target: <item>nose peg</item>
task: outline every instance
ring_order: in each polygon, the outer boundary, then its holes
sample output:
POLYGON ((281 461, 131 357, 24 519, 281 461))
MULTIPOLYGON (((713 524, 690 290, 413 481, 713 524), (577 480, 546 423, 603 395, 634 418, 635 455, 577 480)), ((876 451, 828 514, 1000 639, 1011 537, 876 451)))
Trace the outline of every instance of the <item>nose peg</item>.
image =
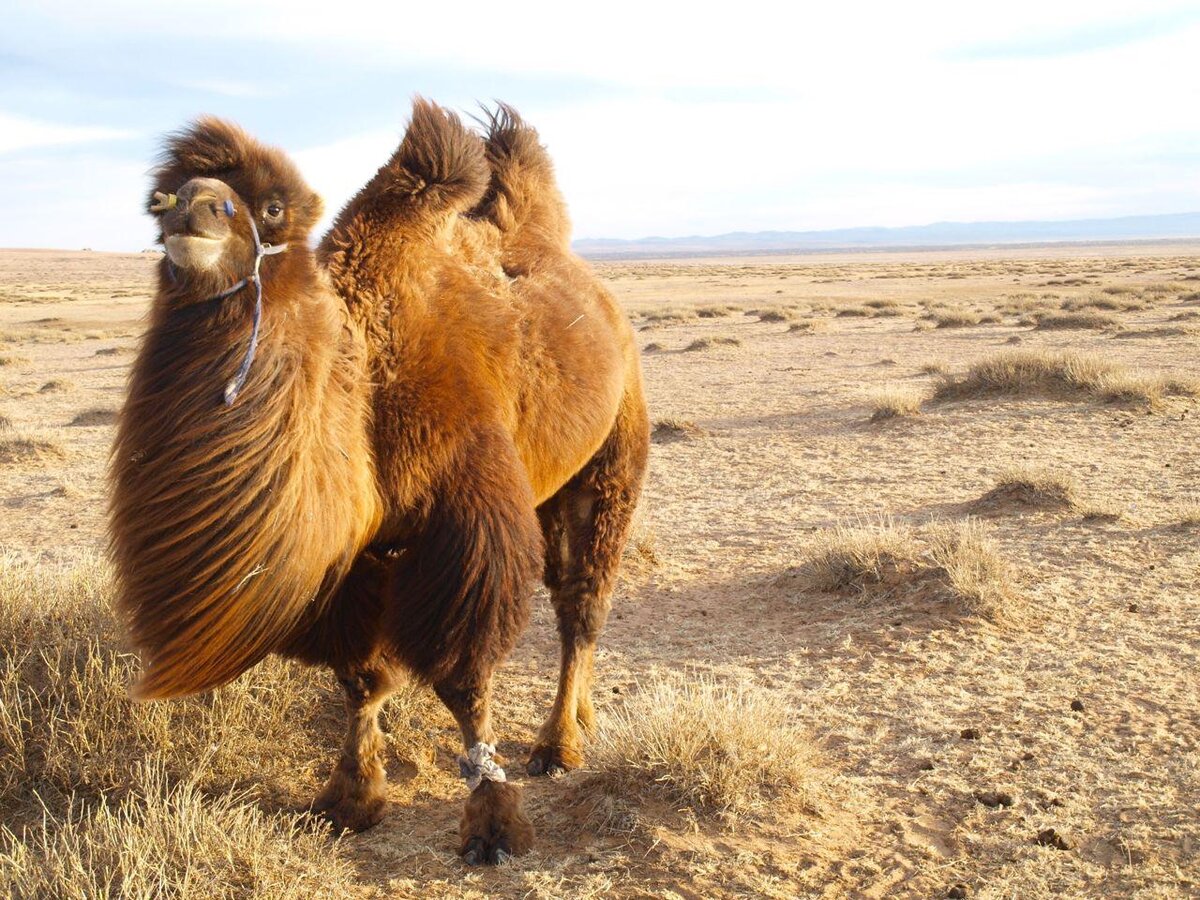
POLYGON ((178 203, 178 196, 174 193, 166 193, 159 191, 155 191, 153 195, 153 202, 148 209, 152 212, 165 212, 176 207, 178 203))

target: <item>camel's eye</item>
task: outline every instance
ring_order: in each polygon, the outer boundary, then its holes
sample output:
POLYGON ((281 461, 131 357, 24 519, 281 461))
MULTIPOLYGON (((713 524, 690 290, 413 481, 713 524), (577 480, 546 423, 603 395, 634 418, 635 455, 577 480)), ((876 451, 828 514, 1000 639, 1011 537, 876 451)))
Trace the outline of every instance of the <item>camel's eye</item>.
POLYGON ((264 210, 264 217, 267 222, 277 222, 281 220, 283 216, 284 208, 283 204, 279 201, 270 201, 266 206, 264 210))

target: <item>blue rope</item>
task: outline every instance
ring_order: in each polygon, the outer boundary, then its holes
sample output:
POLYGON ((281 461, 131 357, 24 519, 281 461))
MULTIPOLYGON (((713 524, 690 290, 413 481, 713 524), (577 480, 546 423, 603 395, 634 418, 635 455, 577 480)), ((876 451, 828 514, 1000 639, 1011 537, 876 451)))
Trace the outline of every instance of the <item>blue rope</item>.
MULTIPOLYGON (((260 273, 261 262, 265 256, 281 253, 287 249, 287 243, 275 246, 261 242, 252 214, 249 220, 255 247, 255 258, 252 273, 221 293, 215 296, 212 300, 222 300, 234 295, 253 281, 255 288, 255 298, 250 339, 246 353, 235 377, 229 381, 224 390, 224 402, 226 406, 232 406, 245 384, 257 347, 261 320, 263 291, 260 273)), ((226 201, 225 211, 232 217, 233 213, 232 201, 226 201)))

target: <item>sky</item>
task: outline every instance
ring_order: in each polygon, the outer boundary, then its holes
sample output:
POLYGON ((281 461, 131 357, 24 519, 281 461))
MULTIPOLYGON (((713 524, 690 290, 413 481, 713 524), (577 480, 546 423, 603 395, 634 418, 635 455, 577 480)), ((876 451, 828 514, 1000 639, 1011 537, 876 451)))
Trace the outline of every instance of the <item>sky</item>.
POLYGON ((495 98, 512 103, 539 131, 554 159, 578 238, 627 238, 993 220, 1086 218, 1200 211, 1200 2, 1011 0, 1003 4, 940 2, 802 4, 748 0, 718 5, 613 1, 597 4, 456 1, 452 3, 255 2, 4 2, 0 42, 0 246, 136 250, 153 245, 154 225, 144 210, 147 175, 165 134, 203 113, 226 117, 292 154, 332 215, 393 151, 403 132, 412 97, 420 94, 468 115, 495 98))

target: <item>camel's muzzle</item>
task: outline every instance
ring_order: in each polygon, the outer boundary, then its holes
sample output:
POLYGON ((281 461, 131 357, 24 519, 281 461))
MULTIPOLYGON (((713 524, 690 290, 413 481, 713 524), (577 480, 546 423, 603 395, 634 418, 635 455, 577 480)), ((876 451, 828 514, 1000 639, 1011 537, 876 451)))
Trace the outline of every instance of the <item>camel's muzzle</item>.
POLYGON ((185 183, 175 194, 156 196, 156 203, 151 210, 163 212, 161 224, 167 253, 174 265, 187 269, 207 269, 213 267, 220 259, 232 234, 232 220, 236 210, 235 194, 224 182, 209 178, 194 178, 185 183))

